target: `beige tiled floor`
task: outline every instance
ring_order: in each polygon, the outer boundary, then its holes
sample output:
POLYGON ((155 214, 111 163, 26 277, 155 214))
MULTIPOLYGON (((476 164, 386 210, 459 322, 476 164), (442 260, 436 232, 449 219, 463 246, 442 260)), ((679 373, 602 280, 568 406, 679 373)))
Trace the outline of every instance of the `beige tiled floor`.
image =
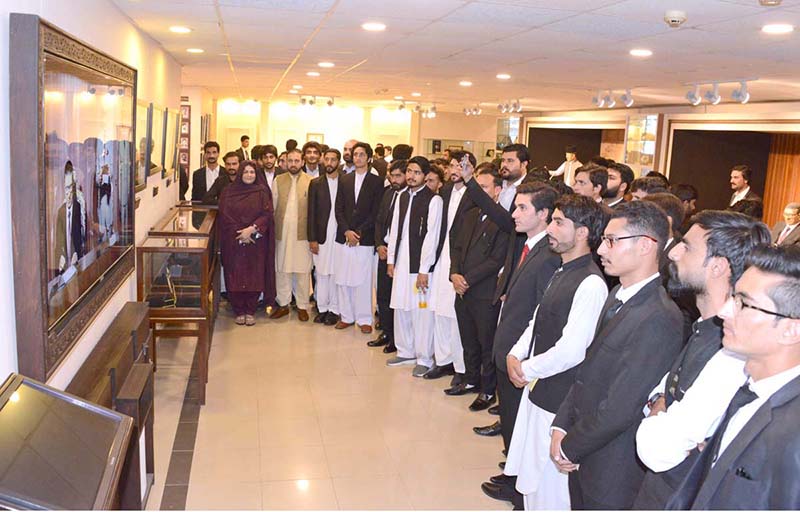
POLYGON ((217 324, 210 361, 207 403, 201 411, 186 509, 510 509, 510 505, 485 498, 479 487, 481 482, 499 471, 496 464, 502 459, 500 438, 480 438, 471 431, 472 426, 489 424, 496 418, 485 413, 472 413, 466 408, 475 395, 448 398, 441 392, 450 378, 431 382, 410 377, 411 367, 386 368, 386 355, 365 345, 371 336, 296 321, 294 315, 274 322, 260 318, 257 327, 237 327, 228 314, 222 312, 217 324))

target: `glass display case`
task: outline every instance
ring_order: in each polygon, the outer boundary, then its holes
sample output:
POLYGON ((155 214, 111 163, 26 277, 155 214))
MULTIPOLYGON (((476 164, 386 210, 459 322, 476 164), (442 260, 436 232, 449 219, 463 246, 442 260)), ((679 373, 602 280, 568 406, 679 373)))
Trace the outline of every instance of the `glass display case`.
POLYGON ((663 120, 663 115, 659 114, 633 115, 628 117, 625 139, 625 163, 633 168, 638 177, 652 170, 656 170, 659 153, 658 137, 663 120))
POLYGON ((0 436, 3 455, 0 459, 0 509, 55 509, 78 510, 119 508, 118 486, 133 427, 133 420, 127 416, 55 389, 23 376, 12 374, 0 388, 0 436))

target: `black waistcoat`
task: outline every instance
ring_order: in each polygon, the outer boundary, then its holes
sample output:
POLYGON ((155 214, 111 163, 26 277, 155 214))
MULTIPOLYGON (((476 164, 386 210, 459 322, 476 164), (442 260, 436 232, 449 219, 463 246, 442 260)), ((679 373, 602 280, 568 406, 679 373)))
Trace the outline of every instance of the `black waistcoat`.
MULTIPOLYGON (((532 357, 551 349, 561 337, 569 316, 576 291, 582 282, 590 275, 596 275, 602 279, 603 274, 594 262, 591 254, 587 254, 565 264, 557 270, 543 296, 536 314, 532 344, 532 357)), ((558 374, 538 380, 529 394, 530 401, 548 412, 556 413, 567 394, 575 379, 579 365, 572 368, 558 374)))
POLYGON ((706 364, 711 358, 722 346, 722 320, 715 316, 708 319, 695 322, 692 326, 692 333, 685 347, 671 369, 666 382, 665 397, 667 408, 675 401, 680 401, 706 364))
MULTIPOLYGON (((423 186, 415 195, 412 202, 409 189, 402 193, 399 200, 399 223, 396 238, 396 246, 398 251, 402 240, 405 217, 411 203, 409 218, 409 253, 410 257, 409 266, 409 273, 414 274, 419 273, 422 245, 427 233, 428 210, 430 202, 435 195, 427 186, 423 186)), ((425 273, 429 273, 431 269, 423 269, 425 273)))

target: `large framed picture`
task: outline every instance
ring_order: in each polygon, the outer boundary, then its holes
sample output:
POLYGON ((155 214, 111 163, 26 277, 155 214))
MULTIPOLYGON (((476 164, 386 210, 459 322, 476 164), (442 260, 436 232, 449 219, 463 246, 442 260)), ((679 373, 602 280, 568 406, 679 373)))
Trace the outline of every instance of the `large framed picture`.
POLYGON ((28 164, 11 166, 11 207, 14 230, 14 265, 18 358, 20 373, 45 382, 105 303, 130 274, 134 266, 134 200, 137 127, 136 70, 104 54, 33 15, 11 13, 10 20, 10 79, 11 159, 28 164))
POLYGON ((153 104, 152 107, 151 137, 152 141, 150 175, 161 173, 164 168, 165 132, 166 128, 165 123, 165 118, 166 110, 153 104))
POLYGON ((152 145, 149 134, 152 105, 138 99, 136 106, 136 127, 135 131, 137 139, 135 164, 135 192, 138 192, 146 188, 147 178, 150 174, 149 170, 152 145))
POLYGON ((171 178, 173 182, 177 175, 178 161, 179 141, 180 121, 181 115, 178 109, 166 109, 165 114, 165 158, 164 169, 162 173, 162 178, 171 178))

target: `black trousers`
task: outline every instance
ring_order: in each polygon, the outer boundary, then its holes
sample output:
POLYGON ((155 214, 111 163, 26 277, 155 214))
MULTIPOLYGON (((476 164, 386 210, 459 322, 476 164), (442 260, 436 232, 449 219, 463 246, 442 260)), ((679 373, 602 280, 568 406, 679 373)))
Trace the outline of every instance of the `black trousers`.
POLYGON ((497 384, 496 366, 492 356, 493 341, 499 313, 499 306, 492 305, 492 299, 473 299, 468 294, 463 297, 457 296, 455 300, 455 308, 458 326, 464 352, 465 370, 465 379, 468 384, 479 385, 482 393, 494 395, 497 384))
POLYGON ((497 393, 502 436, 505 450, 509 449, 517 414, 524 389, 517 388, 511 382, 507 373, 499 369, 497 371, 497 393))
POLYGON ((579 470, 576 470, 569 473, 568 478, 568 482, 571 506, 571 510, 615 510, 619 508, 616 506, 604 504, 589 497, 584 494, 580 485, 578 474, 579 470))
POLYGON ((393 319, 394 321, 393 311, 390 307, 391 296, 393 279, 387 275, 387 262, 379 258, 377 270, 377 287, 376 291, 378 312, 381 327, 384 335, 393 341, 393 319))

